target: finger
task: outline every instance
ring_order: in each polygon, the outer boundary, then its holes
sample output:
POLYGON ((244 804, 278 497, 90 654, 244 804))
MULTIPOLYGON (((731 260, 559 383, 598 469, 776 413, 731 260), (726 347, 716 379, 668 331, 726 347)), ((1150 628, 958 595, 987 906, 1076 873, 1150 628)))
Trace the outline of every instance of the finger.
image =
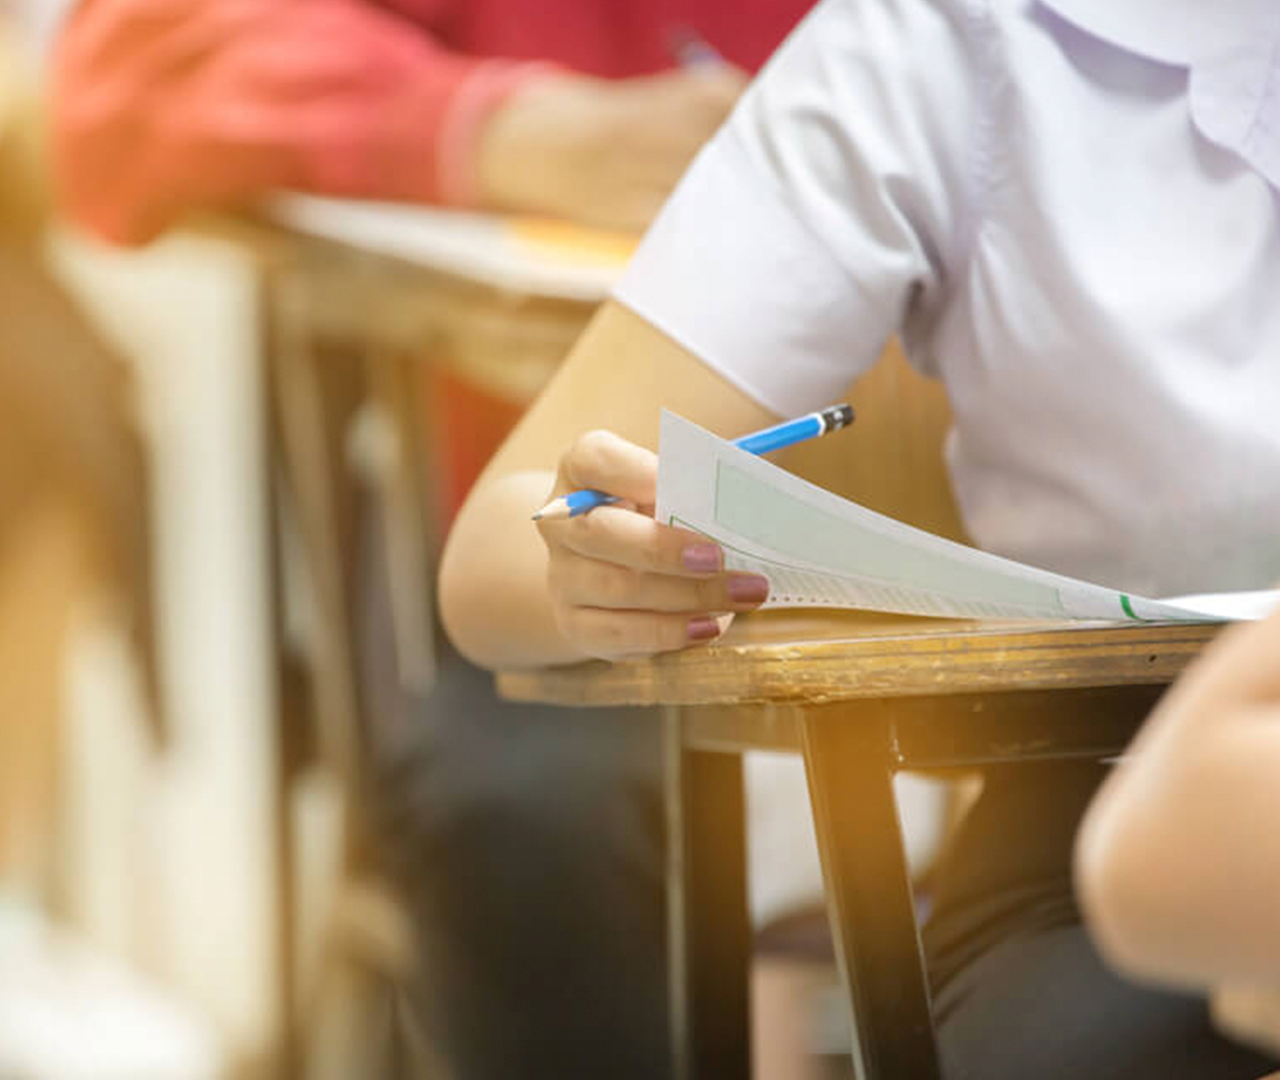
POLYGON ((711 67, 701 67, 689 73, 689 78, 695 82, 699 99, 712 109, 724 113, 730 110, 737 101, 749 83, 749 77, 740 69, 727 64, 722 64, 711 67))
POLYGON ((582 556, 569 551, 560 551, 549 565, 548 581, 553 594, 571 606, 592 607, 619 610, 645 610, 668 613, 722 613, 753 610, 767 599, 770 584, 763 576, 752 574, 723 574, 702 578, 684 578, 640 571, 582 556))
POLYGON ((559 478, 564 492, 593 487, 638 504, 651 504, 656 500, 657 455, 608 431, 594 430, 579 436, 561 460, 559 478))
POLYGON ((737 99, 750 82, 750 75, 738 66, 725 62, 698 65, 692 68, 677 68, 649 76, 641 76, 624 84, 645 102, 652 102, 656 93, 682 104, 686 104, 692 99, 705 99, 712 96, 730 100, 737 99))
POLYGON ((607 505, 577 517, 538 521, 538 526, 550 549, 562 547, 578 554, 634 570, 681 577, 704 576, 721 572, 724 566, 723 551, 719 546, 697 533, 660 524, 650 517, 607 505))
POLYGON ((1274 664, 1274 658, 1280 647, 1280 615, 1273 615, 1264 621, 1240 623, 1227 629, 1209 647, 1170 696, 1172 701, 1179 701, 1191 695, 1217 696, 1220 700, 1235 701, 1258 700, 1272 702, 1280 698, 1280 665, 1274 664))
POLYGON ((673 651, 713 640, 721 634, 721 624, 709 615, 672 614, 651 612, 616 611, 587 607, 572 607, 563 611, 560 620, 560 629, 567 639, 588 654, 602 659, 615 660, 673 651))

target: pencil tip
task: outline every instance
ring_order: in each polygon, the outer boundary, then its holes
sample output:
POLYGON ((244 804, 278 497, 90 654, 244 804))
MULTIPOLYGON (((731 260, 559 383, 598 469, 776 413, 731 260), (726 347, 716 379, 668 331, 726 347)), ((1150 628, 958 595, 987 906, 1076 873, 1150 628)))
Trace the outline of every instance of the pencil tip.
POLYGON ((540 511, 533 514, 531 520, 538 521, 542 519, 543 513, 540 511))

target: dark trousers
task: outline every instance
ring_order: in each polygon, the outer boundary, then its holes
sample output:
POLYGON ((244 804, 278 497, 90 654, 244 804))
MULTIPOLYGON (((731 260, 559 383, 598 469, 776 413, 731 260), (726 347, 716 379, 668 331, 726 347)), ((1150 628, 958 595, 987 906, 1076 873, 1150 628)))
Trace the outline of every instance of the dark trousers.
POLYGON ((945 1075, 950 1080, 1255 1080, 1280 1065, 1218 1036, 1210 1024, 1206 1003, 1200 997, 1156 991, 1125 981, 1104 966, 1081 925, 1070 884, 1071 847, 1079 821, 1104 773, 1103 765, 1057 764, 1006 766, 989 773, 983 795, 940 864, 935 877, 935 909, 924 931, 945 1075))
POLYGON ((666 1003, 662 823, 657 772, 660 759, 656 716, 641 710, 610 712, 515 707, 495 701, 491 676, 454 659, 443 666, 437 691, 416 718, 412 736, 380 759, 379 786, 381 849, 417 925, 421 964, 413 999, 422 1034, 460 1080, 505 1080, 604 1077, 660 1080, 669 1073, 666 1003))
POLYGON ((667 1011, 665 909, 660 723, 652 709, 594 710, 511 705, 496 698, 492 673, 479 670, 442 646, 436 687, 424 700, 398 690, 384 568, 375 520, 369 519, 361 565, 362 698, 368 725, 367 825, 375 858, 400 894, 416 928, 419 974, 408 991, 415 1027, 448 1076, 461 1080, 662 1080, 671 1073, 667 1011))

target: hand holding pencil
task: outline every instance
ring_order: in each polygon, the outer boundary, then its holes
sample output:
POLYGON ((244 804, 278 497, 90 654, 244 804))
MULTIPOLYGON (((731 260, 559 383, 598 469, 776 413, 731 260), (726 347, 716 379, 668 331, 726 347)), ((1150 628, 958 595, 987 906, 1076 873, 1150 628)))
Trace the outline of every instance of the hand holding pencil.
MULTIPOLYGON (((769 582, 760 575, 725 571, 723 549, 698 533, 661 524, 652 517, 657 481, 657 455, 604 430, 583 434, 560 460, 553 501, 541 511, 536 524, 549 551, 548 583, 556 625, 566 639, 587 655, 611 660, 675 650, 719 637, 728 621, 722 617, 754 610, 768 598, 769 582), (592 490, 590 512, 570 513, 566 496, 592 490)), ((767 429, 737 441, 744 448, 765 452, 842 427, 852 419, 852 409, 842 406, 767 429)))
MULTIPOLYGON (((778 424, 735 440, 735 445, 750 453, 765 454, 835 431, 853 422, 854 412, 850 405, 841 404, 778 424)), ((597 489, 587 488, 572 492, 553 500, 533 515, 534 521, 563 517, 574 517, 599 507, 621 501, 619 497, 597 489)))

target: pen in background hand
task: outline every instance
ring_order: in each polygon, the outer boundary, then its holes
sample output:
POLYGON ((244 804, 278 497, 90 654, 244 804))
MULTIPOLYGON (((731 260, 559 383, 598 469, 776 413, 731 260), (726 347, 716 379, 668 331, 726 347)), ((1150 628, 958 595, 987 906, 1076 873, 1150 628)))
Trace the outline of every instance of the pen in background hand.
POLYGON ((668 48, 672 56, 681 67, 689 70, 706 69, 729 64, 718 51, 689 27, 681 25, 672 28, 667 35, 668 48))
MULTIPOLYGON (((838 430, 852 423, 855 415, 851 405, 840 404, 785 422, 742 437, 734 441, 734 445, 753 454, 764 454, 838 430)), ((619 502, 620 498, 594 489, 583 489, 555 499, 533 515, 533 520, 568 518, 576 517, 598 507, 619 502)))

